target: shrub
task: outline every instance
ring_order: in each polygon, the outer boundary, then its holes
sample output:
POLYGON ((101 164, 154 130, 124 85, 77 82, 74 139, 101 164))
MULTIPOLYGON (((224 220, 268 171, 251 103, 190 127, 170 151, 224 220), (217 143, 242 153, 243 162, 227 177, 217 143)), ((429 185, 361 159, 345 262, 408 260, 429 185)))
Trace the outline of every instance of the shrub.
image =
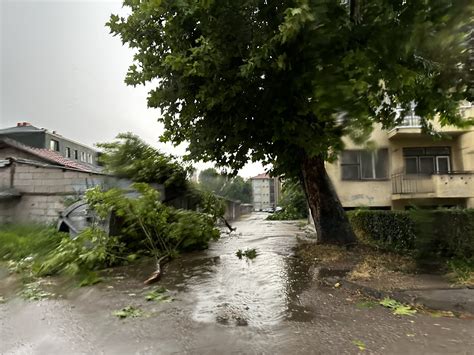
POLYGON ((364 243, 394 251, 412 253, 419 261, 424 262, 438 261, 442 259, 463 260, 469 264, 474 258, 474 209, 453 209, 451 210, 423 210, 401 211, 383 211, 361 210, 353 211, 348 213, 349 219, 359 240, 364 243))
POLYGON ((412 251, 414 246, 415 234, 415 226, 408 213, 404 211, 385 211, 363 210, 357 210, 348 213, 349 220, 359 240, 363 243, 389 250, 398 251, 412 251))

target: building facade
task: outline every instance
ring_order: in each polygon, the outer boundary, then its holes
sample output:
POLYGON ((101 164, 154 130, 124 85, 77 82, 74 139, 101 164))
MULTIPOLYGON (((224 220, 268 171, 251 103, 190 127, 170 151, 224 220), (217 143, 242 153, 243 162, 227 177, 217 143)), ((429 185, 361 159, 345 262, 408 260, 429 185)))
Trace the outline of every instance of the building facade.
MULTIPOLYGON (((376 126, 370 138, 374 150, 355 145, 350 139, 344 139, 345 149, 336 162, 326 165, 328 174, 335 187, 343 206, 347 209, 362 207, 381 209, 405 209, 414 205, 428 208, 445 207, 461 207, 474 208, 474 128, 462 129, 448 126, 442 127, 435 122, 435 129, 441 133, 442 137, 433 137, 422 132, 419 118, 412 112, 406 113, 402 124, 389 131, 382 130, 380 126, 376 126)), ((466 117, 474 117, 473 106, 467 105, 460 108, 466 117)))
POLYGON ((18 122, 17 126, 3 129, 0 129, 0 138, 10 138, 27 146, 40 149, 47 149, 56 152, 65 158, 84 163, 94 165, 98 165, 98 151, 95 150, 82 144, 66 138, 53 131, 49 131, 46 129, 36 127, 27 122, 18 122))
POLYGON ((251 178, 252 188, 252 201, 253 207, 255 211, 259 211, 271 208, 273 209, 276 208, 279 200, 281 190, 281 186, 280 182, 278 178, 273 178, 266 174, 261 174, 251 178))

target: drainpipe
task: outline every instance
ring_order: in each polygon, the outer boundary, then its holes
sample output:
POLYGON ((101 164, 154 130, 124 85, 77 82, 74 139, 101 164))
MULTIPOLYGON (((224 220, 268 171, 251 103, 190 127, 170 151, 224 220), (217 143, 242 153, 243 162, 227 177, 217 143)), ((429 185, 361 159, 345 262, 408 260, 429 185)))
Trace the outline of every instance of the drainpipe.
POLYGON ((11 166, 10 167, 10 188, 14 188, 14 183, 15 169, 16 165, 13 159, 9 158, 11 166))

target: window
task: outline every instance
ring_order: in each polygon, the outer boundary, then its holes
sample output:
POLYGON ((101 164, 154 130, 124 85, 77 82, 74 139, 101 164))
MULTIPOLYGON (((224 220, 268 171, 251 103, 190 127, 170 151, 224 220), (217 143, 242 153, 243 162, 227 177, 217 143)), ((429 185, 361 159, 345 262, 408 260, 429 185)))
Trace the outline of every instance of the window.
POLYGON ((74 159, 78 160, 79 157, 78 150, 74 150, 74 159))
POLYGON ((368 180, 383 179, 387 178, 388 172, 388 149, 380 149, 374 152, 370 151, 352 150, 347 150, 342 152, 341 160, 342 180, 368 180))
POLYGON ((431 175, 435 173, 440 173, 445 174, 451 172, 450 161, 450 147, 418 147, 416 148, 404 148, 403 151, 405 166, 405 174, 418 174, 431 175))
POLYGON ((70 147, 66 147, 66 156, 67 158, 71 158, 71 149, 70 147))
POLYGON ((81 161, 86 161, 86 157, 85 152, 81 152, 81 161))
POLYGON ((59 148, 59 141, 52 139, 50 141, 50 150, 57 151, 61 150, 59 148))

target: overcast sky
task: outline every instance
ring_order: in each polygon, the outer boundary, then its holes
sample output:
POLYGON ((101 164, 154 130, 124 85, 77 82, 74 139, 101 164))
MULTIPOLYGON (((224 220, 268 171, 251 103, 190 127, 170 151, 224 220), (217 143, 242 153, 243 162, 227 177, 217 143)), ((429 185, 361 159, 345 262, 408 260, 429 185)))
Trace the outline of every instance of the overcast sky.
MULTIPOLYGON (((84 0, 80 1, 64 0, 0 0, 0 21, 1 27, 0 56, 1 77, 0 100, 0 128, 13 126, 20 121, 27 121, 36 126, 58 131, 62 135, 87 144, 112 140, 118 133, 130 131, 141 136, 144 140, 165 151, 177 155, 184 154, 184 147, 176 148, 158 143, 158 138, 162 131, 161 125, 157 123, 159 111, 147 108, 146 102, 147 90, 142 87, 129 87, 124 84, 124 78, 132 56, 132 50, 122 45, 120 39, 109 34, 105 25, 111 13, 123 13, 121 1, 103 0, 84 0)), ((260 164, 251 164, 242 170, 241 175, 248 177, 264 172, 260 164)), ((199 163, 198 168, 205 167, 199 163)))

